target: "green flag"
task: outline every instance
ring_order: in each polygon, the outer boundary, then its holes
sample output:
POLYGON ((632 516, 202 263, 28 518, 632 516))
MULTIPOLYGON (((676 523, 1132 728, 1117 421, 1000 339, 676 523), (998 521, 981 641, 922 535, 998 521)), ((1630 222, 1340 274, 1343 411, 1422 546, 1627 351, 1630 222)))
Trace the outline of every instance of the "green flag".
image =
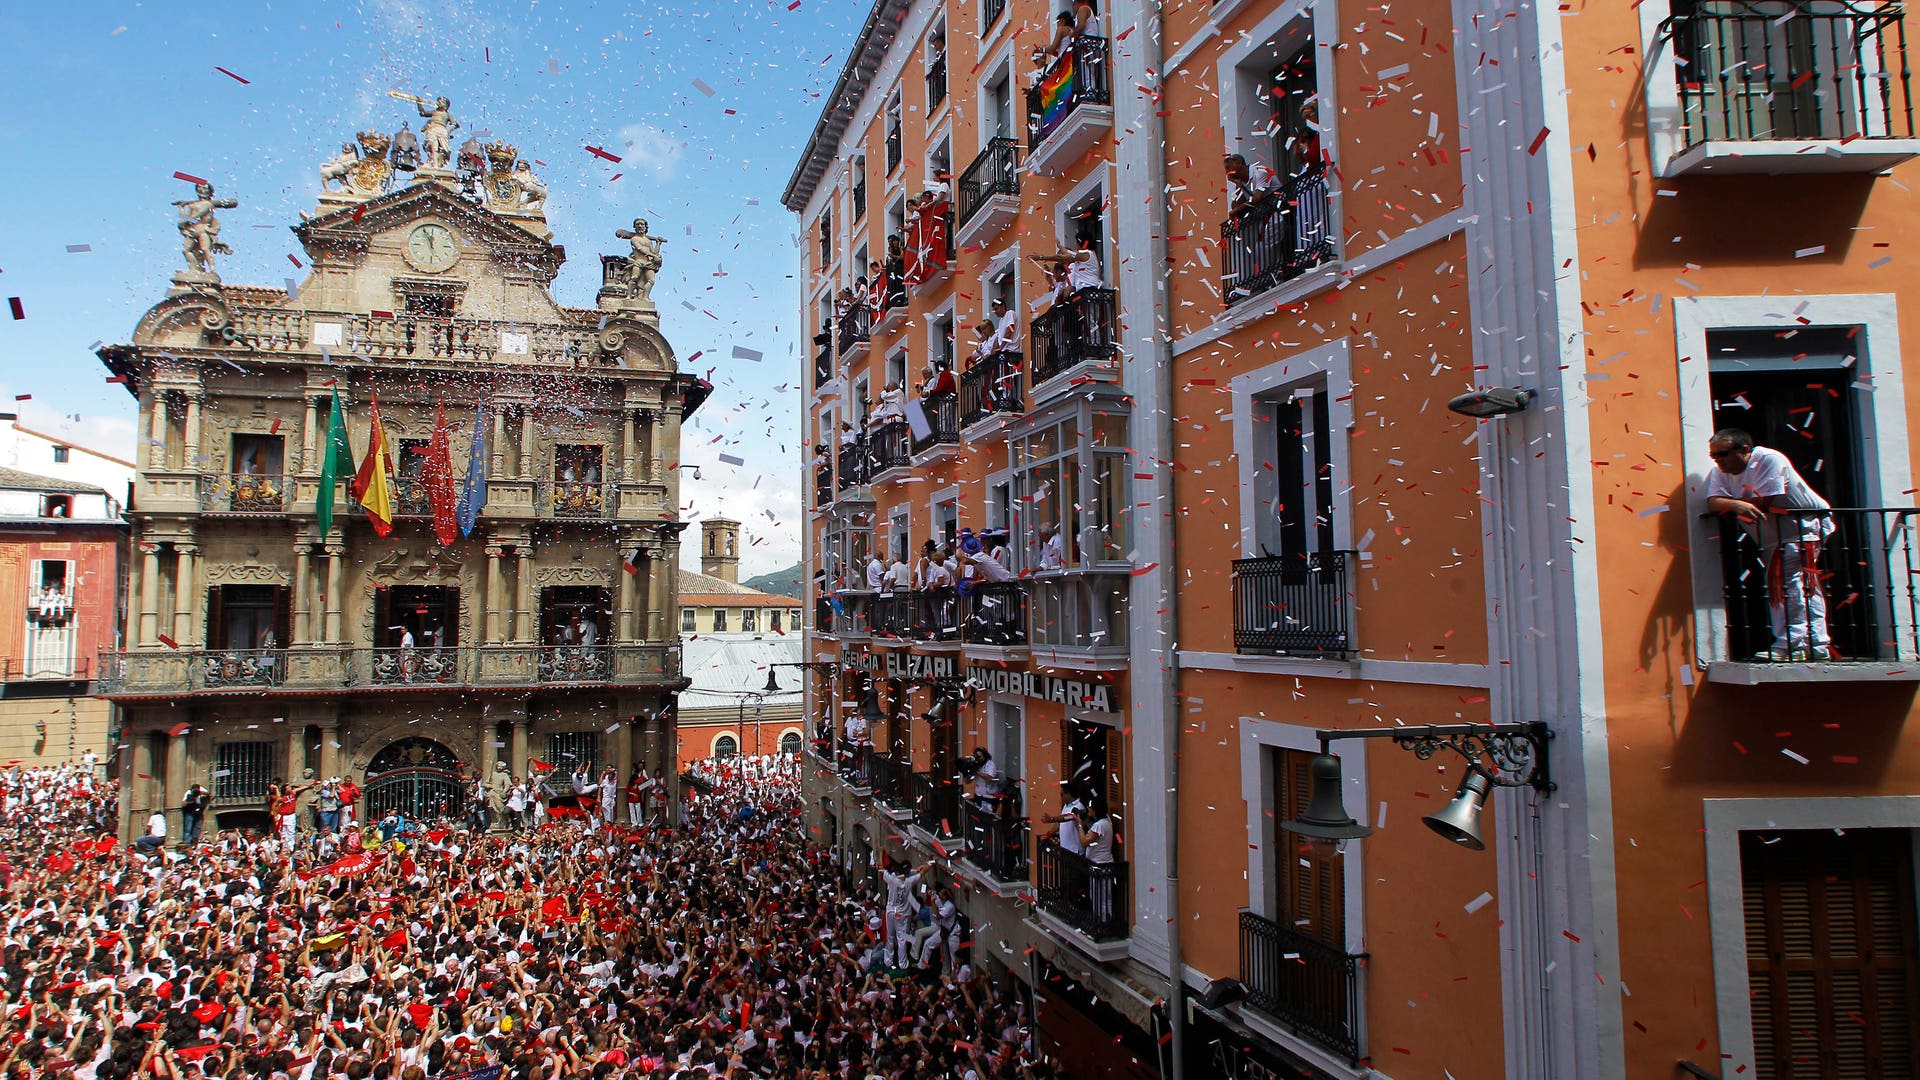
POLYGON ((327 442, 324 450, 316 506, 316 517, 320 534, 323 538, 331 531, 336 481, 343 477, 350 478, 357 472, 340 401, 336 388, 333 393, 328 425, 327 442))

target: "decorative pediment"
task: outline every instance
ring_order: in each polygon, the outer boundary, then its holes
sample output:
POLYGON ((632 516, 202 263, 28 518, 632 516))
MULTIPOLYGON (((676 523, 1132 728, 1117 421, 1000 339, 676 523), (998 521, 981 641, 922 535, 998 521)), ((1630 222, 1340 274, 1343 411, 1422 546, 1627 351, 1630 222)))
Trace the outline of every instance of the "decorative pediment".
POLYGON ((432 218, 459 229, 465 241, 487 250, 497 262, 534 275, 544 283, 550 283, 566 259, 564 248, 540 238, 509 219, 471 201, 435 180, 414 183, 367 201, 317 215, 292 228, 316 262, 326 257, 351 258, 365 252, 374 236, 403 229, 417 221, 432 218))
POLYGON ((562 566, 542 567, 535 570, 535 583, 542 587, 576 585, 599 586, 610 586, 612 582, 611 572, 607 568, 583 563, 576 563, 562 566))
POLYGON ((207 568, 207 584, 211 586, 232 584, 239 585, 270 585, 287 586, 291 584, 291 572, 285 567, 257 564, 215 563, 207 568))
POLYGON ((431 545, 419 550, 408 548, 396 548, 370 566, 370 576, 393 583, 404 583, 412 581, 443 580, 458 579, 462 568, 462 558, 449 549, 431 545))

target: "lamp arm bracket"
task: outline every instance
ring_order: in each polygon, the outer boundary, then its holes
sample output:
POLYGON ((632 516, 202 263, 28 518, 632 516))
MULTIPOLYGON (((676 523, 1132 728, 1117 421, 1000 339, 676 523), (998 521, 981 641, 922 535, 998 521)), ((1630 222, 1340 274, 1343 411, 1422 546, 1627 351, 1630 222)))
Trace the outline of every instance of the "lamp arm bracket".
POLYGON ((1315 732, 1325 754, 1331 742, 1352 739, 1386 739, 1428 761, 1443 749, 1458 754, 1470 764, 1485 771, 1496 786, 1513 787, 1530 786, 1543 795, 1558 789, 1551 777, 1547 748, 1554 734, 1546 722, 1536 721, 1527 723, 1484 725, 1423 725, 1352 729, 1322 729, 1315 732))

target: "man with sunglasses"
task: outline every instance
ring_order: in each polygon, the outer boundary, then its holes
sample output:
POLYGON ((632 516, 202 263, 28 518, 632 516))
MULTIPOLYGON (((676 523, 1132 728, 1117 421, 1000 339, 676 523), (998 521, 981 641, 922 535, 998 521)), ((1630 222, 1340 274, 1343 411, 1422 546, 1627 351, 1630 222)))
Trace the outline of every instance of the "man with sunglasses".
POLYGON ((1826 599, 1818 570, 1819 542, 1834 530, 1829 503, 1809 486, 1782 452, 1756 445, 1749 432, 1728 427, 1713 434, 1708 451, 1716 466, 1707 481, 1707 507, 1713 513, 1734 514, 1759 543, 1767 566, 1766 589, 1773 636, 1772 645, 1753 656, 1755 660, 1826 660, 1833 656, 1826 616, 1826 599))

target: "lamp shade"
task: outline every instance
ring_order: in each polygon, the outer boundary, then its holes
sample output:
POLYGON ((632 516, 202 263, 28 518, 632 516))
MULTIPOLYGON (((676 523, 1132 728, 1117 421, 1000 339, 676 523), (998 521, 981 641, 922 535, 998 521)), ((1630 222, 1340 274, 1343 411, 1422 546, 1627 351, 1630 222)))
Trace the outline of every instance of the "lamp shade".
POLYGON ((1485 850, 1485 844, 1480 834, 1480 814, 1491 785, 1491 775, 1477 766, 1471 766, 1449 806, 1436 813, 1421 819, 1436 833, 1464 847, 1477 851, 1485 850))
POLYGON ((1367 837, 1373 832, 1372 828, 1357 822, 1344 809, 1341 786, 1340 759, 1327 753, 1315 756, 1310 766, 1311 787, 1309 805, 1299 818, 1281 823, 1283 829, 1310 839, 1341 841, 1367 837))

